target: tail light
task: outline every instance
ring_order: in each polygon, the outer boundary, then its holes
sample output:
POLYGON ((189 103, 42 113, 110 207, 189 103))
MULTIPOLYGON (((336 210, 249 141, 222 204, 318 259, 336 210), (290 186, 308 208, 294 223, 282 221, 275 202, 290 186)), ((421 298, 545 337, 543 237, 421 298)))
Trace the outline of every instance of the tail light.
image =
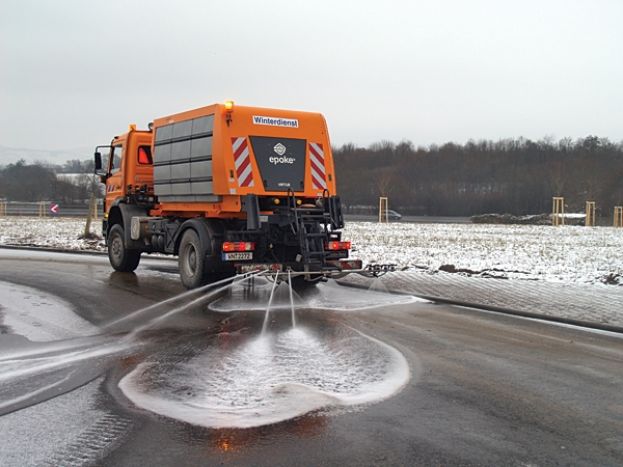
POLYGON ((222 252, 237 252, 254 251, 255 247, 255 242, 223 242, 222 247, 222 252))
POLYGON ((338 250, 350 250, 351 248, 351 242, 349 241, 330 241, 325 244, 325 249, 333 251, 338 250))

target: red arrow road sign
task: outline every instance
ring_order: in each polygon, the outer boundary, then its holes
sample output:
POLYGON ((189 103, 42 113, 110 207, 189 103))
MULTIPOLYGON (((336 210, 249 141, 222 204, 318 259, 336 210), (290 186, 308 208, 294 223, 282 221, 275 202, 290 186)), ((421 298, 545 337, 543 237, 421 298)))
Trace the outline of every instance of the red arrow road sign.
POLYGON ((57 214, 59 210, 59 205, 55 203, 50 206, 50 210, 53 214, 57 214))

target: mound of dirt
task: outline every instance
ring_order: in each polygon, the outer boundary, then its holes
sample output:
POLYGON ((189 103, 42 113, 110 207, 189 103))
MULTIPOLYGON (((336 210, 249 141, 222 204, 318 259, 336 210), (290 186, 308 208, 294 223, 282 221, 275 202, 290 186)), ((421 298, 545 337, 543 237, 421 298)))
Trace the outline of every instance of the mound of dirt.
MULTIPOLYGON (((508 224, 531 225, 552 225, 551 214, 541 214, 520 216, 516 216, 508 213, 502 214, 489 213, 489 214, 474 215, 471 218, 472 223, 483 224, 508 224)), ((584 219, 573 217, 574 218, 565 217, 565 224, 570 225, 584 225, 584 219)))

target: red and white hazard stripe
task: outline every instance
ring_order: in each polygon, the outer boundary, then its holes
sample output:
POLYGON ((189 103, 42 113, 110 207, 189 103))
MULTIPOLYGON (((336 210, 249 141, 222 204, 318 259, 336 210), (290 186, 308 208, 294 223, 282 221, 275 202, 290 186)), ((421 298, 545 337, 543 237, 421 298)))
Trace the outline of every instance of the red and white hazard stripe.
POLYGON ((318 190, 323 189, 321 190, 327 189, 324 153, 322 144, 309 142, 309 150, 311 166, 312 184, 313 188, 318 190))
POLYGON ((231 139, 235 165, 238 182, 240 187, 253 187, 254 185, 251 161, 247 139, 244 137, 235 137, 231 139))

